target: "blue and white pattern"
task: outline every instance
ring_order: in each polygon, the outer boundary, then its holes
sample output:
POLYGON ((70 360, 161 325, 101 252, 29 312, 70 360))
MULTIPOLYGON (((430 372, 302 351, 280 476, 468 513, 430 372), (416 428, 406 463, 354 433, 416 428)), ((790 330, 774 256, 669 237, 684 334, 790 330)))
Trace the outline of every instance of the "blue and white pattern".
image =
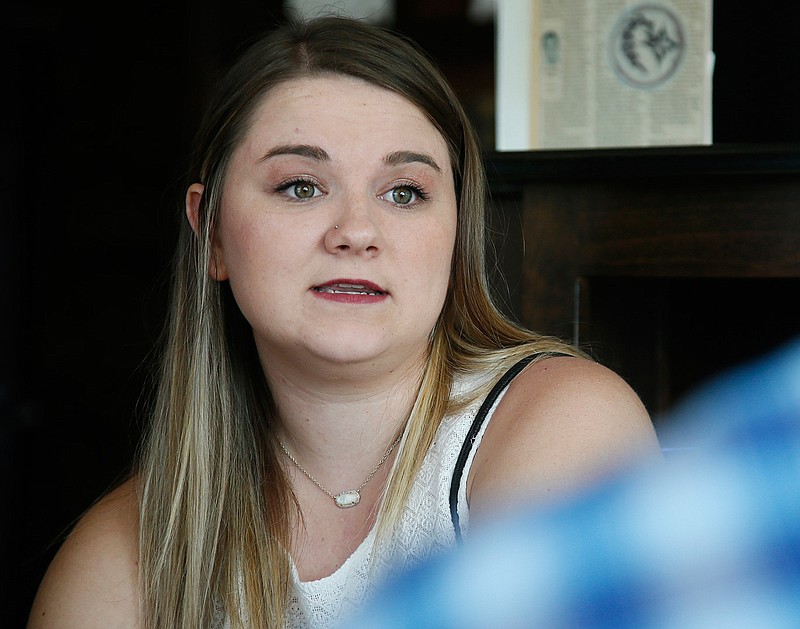
POLYGON ((691 449, 661 465, 639 465, 557 507, 519 513, 470 536, 463 548, 436 558, 392 580, 346 627, 350 629, 451 629, 524 628, 639 629, 800 628, 800 340, 763 359, 725 375, 706 386, 677 409, 668 432, 660 435, 663 444, 691 445, 691 449))

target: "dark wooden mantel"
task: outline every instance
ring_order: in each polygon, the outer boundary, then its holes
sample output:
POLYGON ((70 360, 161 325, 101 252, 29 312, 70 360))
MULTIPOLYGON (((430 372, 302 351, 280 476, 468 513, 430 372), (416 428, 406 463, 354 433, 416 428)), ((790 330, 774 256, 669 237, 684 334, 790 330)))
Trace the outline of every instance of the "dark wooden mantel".
MULTIPOLYGON (((522 257, 519 290, 516 299, 519 318, 535 329, 572 338, 580 343, 623 338, 610 319, 625 321, 641 308, 652 318, 654 306, 638 302, 635 296, 619 305, 618 317, 606 310, 599 321, 593 312, 593 288, 615 278, 622 280, 657 278, 800 278, 800 144, 780 145, 724 145, 685 147, 561 151, 491 154, 487 160, 490 187, 500 209, 513 202, 520 212, 525 251, 522 257)), ((800 334, 800 312, 798 308, 796 329, 800 334)), ((667 402, 652 402, 660 409, 667 402)), ((664 399, 663 391, 653 397, 664 399)))

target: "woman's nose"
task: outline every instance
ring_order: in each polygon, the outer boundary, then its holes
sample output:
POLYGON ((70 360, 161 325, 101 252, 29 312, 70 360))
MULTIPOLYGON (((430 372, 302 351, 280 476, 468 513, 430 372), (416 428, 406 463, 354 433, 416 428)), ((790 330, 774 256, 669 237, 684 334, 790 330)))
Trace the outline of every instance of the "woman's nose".
POLYGON ((380 231, 376 223, 375 213, 378 209, 370 206, 369 202, 363 200, 359 201, 348 197, 343 203, 341 210, 334 215, 333 222, 325 233, 325 245, 327 250, 332 253, 377 254, 380 248, 380 231))

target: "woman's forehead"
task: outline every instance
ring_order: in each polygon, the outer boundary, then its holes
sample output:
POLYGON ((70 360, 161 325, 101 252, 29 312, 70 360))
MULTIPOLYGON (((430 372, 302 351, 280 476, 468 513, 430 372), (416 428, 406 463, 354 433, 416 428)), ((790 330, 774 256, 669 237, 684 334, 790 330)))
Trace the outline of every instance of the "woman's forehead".
POLYGON ((247 136, 253 150, 259 150, 270 144, 312 143, 311 145, 362 146, 366 149, 404 145, 434 154, 443 167, 449 166, 449 153, 445 139, 424 111, 400 94, 356 78, 338 75, 318 75, 289 80, 278 84, 265 93, 254 112, 247 136))

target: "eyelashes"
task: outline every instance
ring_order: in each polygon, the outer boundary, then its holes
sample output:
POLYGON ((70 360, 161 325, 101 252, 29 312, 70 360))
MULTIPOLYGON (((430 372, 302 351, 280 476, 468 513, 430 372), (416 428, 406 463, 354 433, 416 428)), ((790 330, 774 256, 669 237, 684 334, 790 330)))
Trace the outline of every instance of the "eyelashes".
POLYGON ((380 197, 396 205, 403 207, 409 207, 428 200, 429 196, 428 192, 418 185, 410 182, 403 182, 395 185, 380 197))
POLYGON ((275 192, 279 193, 283 193, 294 200, 303 201, 319 196, 323 194, 320 184, 312 178, 300 177, 302 178, 295 178, 282 182, 275 187, 275 192))
MULTIPOLYGON (((388 190, 377 197, 389 202, 398 207, 413 207, 428 200, 430 196, 428 192, 421 184, 408 180, 403 180, 392 184, 388 190)), ((285 195, 291 200, 299 202, 307 201, 324 195, 325 191, 320 182, 311 177, 297 177, 283 181, 274 187, 274 191, 285 195)))

